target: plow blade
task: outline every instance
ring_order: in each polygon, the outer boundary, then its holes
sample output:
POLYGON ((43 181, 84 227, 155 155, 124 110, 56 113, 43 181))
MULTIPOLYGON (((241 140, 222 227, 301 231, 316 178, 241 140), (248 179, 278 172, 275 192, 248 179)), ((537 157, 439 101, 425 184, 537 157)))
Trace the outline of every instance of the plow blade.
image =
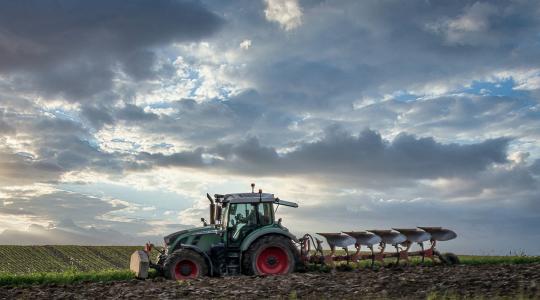
POLYGON ((345 248, 354 244, 355 243, 355 239, 351 236, 340 233, 316 233, 321 236, 325 237, 330 247, 340 247, 345 248))
POLYGON ((417 227, 431 234, 433 240, 438 241, 446 241, 451 240, 457 237, 457 235, 454 231, 440 227, 417 227))
POLYGON ((140 279, 146 279, 148 276, 148 272, 150 265, 150 261, 148 255, 145 251, 140 250, 136 250, 131 256, 130 265, 130 270, 135 273, 136 277, 140 279))
POLYGON ((345 234, 355 238, 356 242, 356 244, 360 245, 364 245, 370 247, 376 244, 378 244, 382 241, 381 237, 371 232, 364 231, 360 231, 356 232, 354 231, 350 231, 352 232, 344 232, 345 234))
POLYGON ((404 235, 398 232, 390 230, 367 230, 381 237, 383 243, 393 245, 400 244, 406 241, 407 239, 404 235))
POLYGON ((402 234, 406 237, 407 241, 414 243, 420 243, 431 240, 431 234, 427 232, 420 229, 398 229, 394 228, 394 230, 395 230, 402 234))

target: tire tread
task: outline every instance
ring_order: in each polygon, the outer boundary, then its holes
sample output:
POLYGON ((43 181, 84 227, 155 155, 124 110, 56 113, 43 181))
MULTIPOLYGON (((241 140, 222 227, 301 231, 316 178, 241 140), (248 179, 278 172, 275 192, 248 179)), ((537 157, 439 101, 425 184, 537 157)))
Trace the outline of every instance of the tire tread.
POLYGON ((246 275, 253 275, 257 273, 254 267, 254 262, 255 256, 258 250, 262 247, 266 247, 269 245, 278 245, 290 250, 291 257, 292 261, 288 273, 294 272, 296 265, 298 261, 298 251, 290 239, 284 236, 280 235, 270 234, 261 237, 252 243, 249 247, 244 253, 242 263, 242 272, 246 275))
POLYGON ((199 268, 200 272, 199 273, 199 277, 206 276, 208 273, 208 268, 207 264, 202 256, 198 253, 192 250, 188 249, 177 249, 172 254, 167 257, 163 265, 163 272, 165 276, 169 279, 175 280, 176 278, 174 274, 174 268, 177 262, 186 259, 188 259, 196 263, 199 268))

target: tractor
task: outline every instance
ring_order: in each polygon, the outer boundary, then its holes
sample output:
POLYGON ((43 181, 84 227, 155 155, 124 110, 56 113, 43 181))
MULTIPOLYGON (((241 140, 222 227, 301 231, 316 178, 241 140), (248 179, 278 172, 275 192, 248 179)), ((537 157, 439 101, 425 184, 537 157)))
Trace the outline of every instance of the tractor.
POLYGON ((149 254, 153 245, 147 244, 144 251, 136 251, 131 257, 131 268, 139 278, 146 278, 149 268, 155 269, 167 278, 179 280, 196 278, 203 276, 221 276, 245 274, 256 275, 288 274, 294 271, 299 259, 299 253, 294 243, 299 241, 281 223, 281 219, 275 221, 275 213, 278 206, 299 207, 296 203, 282 200, 260 190, 256 193, 252 183, 252 193, 217 194, 212 197, 208 194, 210 213, 209 223, 202 217, 203 227, 184 230, 173 233, 164 237, 164 245, 155 263, 150 260, 149 254))
POLYGON ((281 219, 275 220, 275 213, 279 206, 298 207, 296 203, 282 200, 269 193, 254 192, 255 185, 251 183, 252 193, 216 194, 212 197, 208 194, 210 212, 209 223, 202 217, 203 227, 184 230, 173 233, 164 238, 164 245, 155 263, 149 257, 154 245, 147 243, 144 250, 135 251, 131 257, 130 269, 141 279, 148 277, 148 268, 152 268, 169 279, 182 280, 205 276, 254 275, 271 275, 288 274, 299 268, 304 268, 309 264, 318 264, 328 266, 335 270, 335 262, 357 262, 359 267, 362 260, 370 260, 372 269, 376 262, 384 267, 388 259, 396 259, 392 265, 397 266, 402 261, 408 264, 411 257, 420 257, 422 264, 426 258, 444 264, 459 264, 459 258, 451 253, 440 253, 436 248, 437 242, 452 240, 458 236, 454 231, 441 227, 428 227, 381 229, 323 233, 316 233, 325 239, 330 249, 330 253, 323 251, 322 240, 307 234, 298 239, 281 224, 281 219), (337 255, 336 247, 342 248, 346 255, 337 255), (347 248, 354 245, 356 251, 351 254, 347 248), (387 246, 393 246, 396 251, 386 252, 387 246), (411 251, 412 245, 418 245, 419 250, 411 251), (362 247, 369 251, 361 252, 362 247), (426 249, 424 243, 429 243, 426 249), (373 249, 378 245, 378 250, 373 249))

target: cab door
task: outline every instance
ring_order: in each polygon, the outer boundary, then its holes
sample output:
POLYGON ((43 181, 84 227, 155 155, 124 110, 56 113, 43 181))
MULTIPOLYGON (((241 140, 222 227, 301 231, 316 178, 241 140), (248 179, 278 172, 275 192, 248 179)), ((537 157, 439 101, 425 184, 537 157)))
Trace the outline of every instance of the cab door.
POLYGON ((239 203, 229 204, 228 211, 226 229, 226 240, 229 247, 239 247, 246 236, 255 230, 261 227, 273 224, 274 222, 274 218, 273 203, 262 202, 260 203, 239 203))
POLYGON ((239 247, 244 238, 251 232, 259 227, 257 212, 257 204, 251 203, 234 203, 229 205, 228 214, 228 222, 226 231, 227 237, 228 247, 239 247))

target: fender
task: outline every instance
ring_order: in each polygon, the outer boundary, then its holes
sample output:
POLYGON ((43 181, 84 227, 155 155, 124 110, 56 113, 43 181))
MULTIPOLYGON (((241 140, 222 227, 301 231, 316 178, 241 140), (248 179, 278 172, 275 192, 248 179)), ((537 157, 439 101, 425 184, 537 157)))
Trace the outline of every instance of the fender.
POLYGON ((295 242, 298 242, 297 238, 291 233, 288 230, 278 226, 272 226, 270 227, 264 227, 257 230, 248 235, 241 244, 240 249, 242 252, 247 250, 252 243, 257 239, 262 236, 269 234, 277 234, 282 235, 289 238, 295 242))
POLYGON ((192 250, 196 252, 202 256, 206 262, 209 268, 209 275, 213 276, 214 274, 213 265, 211 260, 207 253, 206 253, 199 248, 199 247, 191 245, 180 244, 180 245, 176 247, 173 251, 175 251, 179 249, 188 249, 192 250))

